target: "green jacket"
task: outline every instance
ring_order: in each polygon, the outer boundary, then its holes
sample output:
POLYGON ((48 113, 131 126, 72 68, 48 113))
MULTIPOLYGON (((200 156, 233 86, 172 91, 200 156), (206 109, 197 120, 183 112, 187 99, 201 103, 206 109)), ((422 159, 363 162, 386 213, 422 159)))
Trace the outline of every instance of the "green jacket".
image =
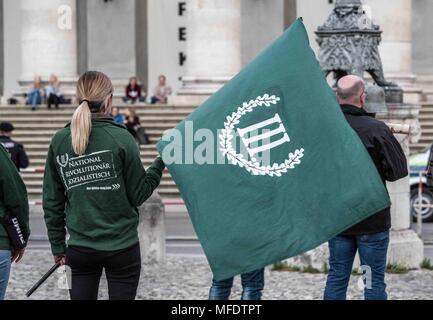
MULTIPOLYGON (((25 186, 14 164, 11 160, 8 152, 0 144, 0 217, 4 217, 7 213, 17 218, 25 239, 27 239, 30 234, 29 221, 29 207, 26 187, 25 186)), ((11 245, 8 236, 4 228, 0 223, 0 250, 11 250, 11 245)))
POLYGON ((53 138, 49 148, 44 177, 43 196, 43 204, 47 229, 53 255, 65 254, 66 247, 66 232, 69 234, 68 245, 84 247, 102 251, 111 251, 120 250, 131 246, 138 242, 137 228, 138 224, 138 212, 137 207, 144 203, 152 194, 159 184, 165 165, 159 157, 146 172, 141 161, 139 149, 134 139, 123 125, 117 125, 111 118, 93 118, 92 123, 92 130, 88 147, 84 156, 73 154, 70 125, 59 131, 53 138))

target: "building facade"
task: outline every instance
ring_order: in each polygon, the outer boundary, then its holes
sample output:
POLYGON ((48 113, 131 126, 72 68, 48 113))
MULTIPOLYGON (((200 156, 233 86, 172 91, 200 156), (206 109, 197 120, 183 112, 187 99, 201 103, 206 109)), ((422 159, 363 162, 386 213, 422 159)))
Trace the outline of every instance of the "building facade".
MULTIPOLYGON (((112 0, 0 0, 0 87, 3 98, 7 98, 19 91, 37 75, 41 75, 45 81, 52 72, 59 75, 62 81, 73 83, 82 72, 90 69, 103 71, 111 77, 120 90, 130 76, 137 75, 148 92, 156 85, 158 74, 165 74, 173 88, 175 95, 194 103, 193 95, 209 95, 235 74, 287 28, 296 17, 302 16, 310 36, 312 48, 317 52, 314 30, 326 20, 335 3, 331 0, 112 0)), ((429 98, 433 93, 433 54, 433 39, 430 34, 433 23, 429 16, 433 11, 433 0, 364 0, 366 10, 383 29, 383 40, 380 48, 386 76, 397 81, 414 100, 429 98)))

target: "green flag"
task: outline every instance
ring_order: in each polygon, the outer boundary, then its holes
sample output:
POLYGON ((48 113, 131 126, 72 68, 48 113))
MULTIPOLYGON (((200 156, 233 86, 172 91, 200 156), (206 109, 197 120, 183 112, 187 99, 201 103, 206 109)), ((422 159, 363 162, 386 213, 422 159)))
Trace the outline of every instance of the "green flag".
POLYGON ((354 131, 348 125, 309 45, 307 33, 300 18, 286 32, 227 84, 176 127, 165 135, 157 147, 183 197, 193 224, 216 279, 220 280, 239 274, 252 271, 270 264, 302 253, 314 248, 359 222, 390 205, 389 196, 367 151, 354 131))

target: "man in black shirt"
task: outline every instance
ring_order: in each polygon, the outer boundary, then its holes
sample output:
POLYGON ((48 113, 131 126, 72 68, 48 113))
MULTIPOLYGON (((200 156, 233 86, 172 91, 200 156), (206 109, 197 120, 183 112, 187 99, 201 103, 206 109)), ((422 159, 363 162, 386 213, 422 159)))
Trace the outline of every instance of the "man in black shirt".
POLYGON ((29 164, 29 160, 27 155, 24 149, 23 145, 20 144, 11 139, 12 133, 14 130, 13 124, 6 122, 2 122, 4 123, 0 123, 0 144, 2 144, 9 153, 13 162, 16 166, 18 170, 27 168, 29 164))
MULTIPOLYGON (((365 279, 365 285, 364 296, 366 300, 387 300, 385 276, 387 253, 389 242, 389 230, 391 226, 390 208, 386 208, 347 230, 329 241, 330 259, 329 258, 330 268, 324 296, 325 300, 342 300, 346 298, 346 294, 355 255, 358 250, 365 279)), ((408 176, 407 161, 401 146, 385 123, 377 120, 363 109, 366 97, 364 81, 356 76, 346 76, 339 80, 337 88, 337 97, 347 121, 360 138, 370 155, 385 186, 387 181, 395 181, 408 176)))

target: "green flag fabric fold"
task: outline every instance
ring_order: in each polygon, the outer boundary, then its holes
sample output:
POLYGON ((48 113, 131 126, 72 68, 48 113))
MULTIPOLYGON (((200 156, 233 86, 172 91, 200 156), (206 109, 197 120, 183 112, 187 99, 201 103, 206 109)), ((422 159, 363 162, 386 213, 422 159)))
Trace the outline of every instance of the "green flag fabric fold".
POLYGON ((157 146, 184 200, 193 224, 216 279, 220 280, 251 271, 302 253, 314 248, 359 222, 390 205, 389 196, 368 153, 358 137, 345 120, 332 90, 328 85, 312 50, 302 20, 298 19, 288 30, 236 76, 177 126, 163 137, 157 146))

